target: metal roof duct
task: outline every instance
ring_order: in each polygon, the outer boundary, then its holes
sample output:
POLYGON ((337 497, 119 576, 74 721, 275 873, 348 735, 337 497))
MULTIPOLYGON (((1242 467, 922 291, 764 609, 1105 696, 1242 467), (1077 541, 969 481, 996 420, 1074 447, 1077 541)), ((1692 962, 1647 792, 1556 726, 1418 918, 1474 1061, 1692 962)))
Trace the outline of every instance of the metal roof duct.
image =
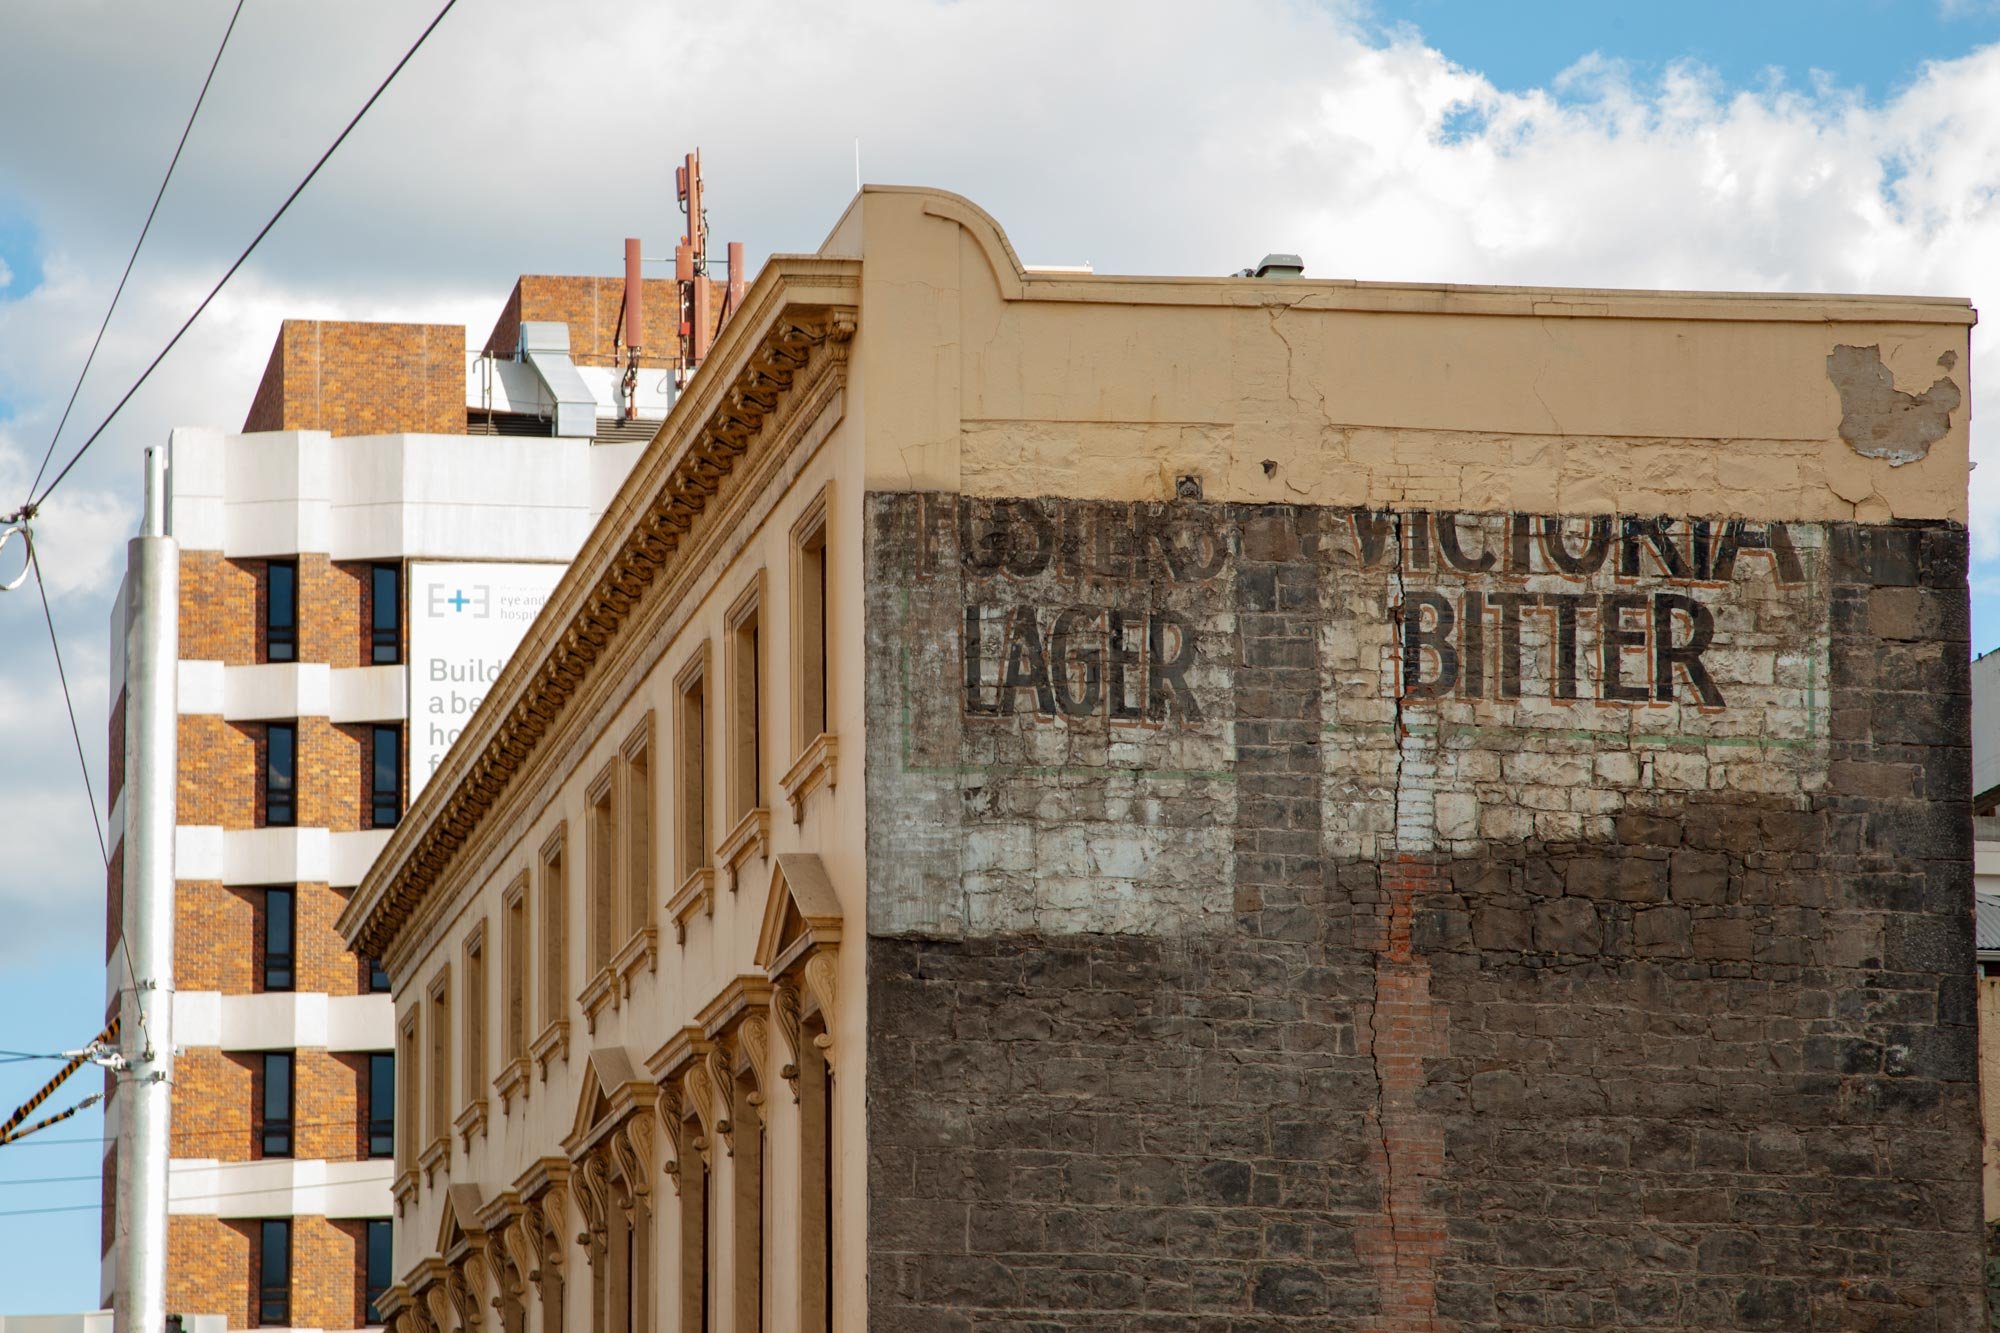
POLYGON ((543 389, 554 404, 553 435, 560 437, 591 437, 595 432, 598 405, 595 396, 581 378, 569 357, 569 326, 561 321, 527 321, 520 325, 518 354, 534 371, 543 389))

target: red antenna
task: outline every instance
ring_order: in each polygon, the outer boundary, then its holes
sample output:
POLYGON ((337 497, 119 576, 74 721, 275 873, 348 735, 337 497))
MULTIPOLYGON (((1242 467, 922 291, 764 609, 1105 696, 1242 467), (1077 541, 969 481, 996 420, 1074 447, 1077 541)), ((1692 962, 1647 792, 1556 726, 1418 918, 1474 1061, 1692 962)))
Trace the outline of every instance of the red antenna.
POLYGON ((714 291, 707 254, 708 233, 699 149, 685 156, 684 164, 675 170, 677 199, 686 220, 684 234, 675 249, 675 277, 679 290, 679 359, 685 379, 706 357, 714 334, 740 304, 742 295, 742 245, 733 241, 728 248, 728 279, 719 320, 714 307, 714 291))
POLYGON ((623 332, 627 361, 622 383, 626 398, 625 417, 628 421, 636 419, 639 359, 644 337, 642 260, 640 239, 627 237, 625 241, 625 276, 623 332))

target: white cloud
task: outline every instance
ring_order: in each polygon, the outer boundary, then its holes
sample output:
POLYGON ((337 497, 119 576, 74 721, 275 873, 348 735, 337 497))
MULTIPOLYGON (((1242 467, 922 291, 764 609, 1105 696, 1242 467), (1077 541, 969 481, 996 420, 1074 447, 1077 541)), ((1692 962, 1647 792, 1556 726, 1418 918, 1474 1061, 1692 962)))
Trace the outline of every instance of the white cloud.
MULTIPOLYGON (((1739 92, 1685 63, 1650 82, 1583 50, 1551 89, 1508 93, 1408 29, 1370 38, 1346 8, 1283 0, 1244 3, 882 0, 866 5, 575 3, 557 21, 530 0, 491 0, 456 10, 226 294, 71 479, 40 523, 66 640, 98 653, 136 502, 138 451, 177 424, 239 425, 284 315, 464 320, 480 338, 520 271, 616 271, 624 234, 665 255, 679 229, 671 167, 687 147, 703 147, 715 238, 747 240, 753 254, 813 248, 849 198, 857 136, 869 179, 952 187, 989 208, 1031 261, 1093 261, 1100 271, 1229 272, 1274 249, 1301 252, 1312 275, 1407 280, 1898 292, 2000 297, 2000 47, 1926 66, 1893 98, 1875 102, 1808 71, 1739 92)), ((81 0, 21 7, 0 50, 0 123, 35 128, 11 137, 0 186, 41 227, 43 282, 0 314, 0 511, 32 475, 228 13, 227 0, 167 8, 81 0)), ((423 18, 391 0, 247 9, 65 441, 80 441, 414 35, 423 18)), ((36 847, 35 891, 90 899, 101 890, 73 776, 66 729, 50 723, 52 673, 19 598, 0 598, 0 633, 29 647, 0 661, 0 723, 17 763, 0 774, 0 807, 33 808, 53 832, 36 847)), ((1982 558, 2000 558, 2000 459, 1974 474, 1974 529, 1982 558)), ((1988 337, 1974 332, 1974 418, 1990 418, 2000 374, 1988 337)), ((102 678, 78 694, 94 764, 102 761, 102 678)), ((21 872, 0 869, 3 912, 21 872)))

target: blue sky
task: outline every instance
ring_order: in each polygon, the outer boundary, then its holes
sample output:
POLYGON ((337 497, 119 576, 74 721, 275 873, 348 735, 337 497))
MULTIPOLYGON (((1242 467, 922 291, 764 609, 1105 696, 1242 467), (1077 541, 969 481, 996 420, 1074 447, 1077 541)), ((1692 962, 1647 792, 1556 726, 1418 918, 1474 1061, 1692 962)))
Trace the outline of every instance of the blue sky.
MULTIPOLYGON (((876 0, 857 6, 578 0, 559 26, 532 0, 462 6, 42 516, 43 545, 97 791, 103 792, 108 612, 137 507, 138 451, 176 425, 238 426, 283 316, 461 321, 483 332, 519 272, 617 272, 623 235, 669 246, 678 224, 669 165, 687 147, 703 147, 714 226, 758 255, 812 249, 849 199, 857 137, 869 179, 956 188, 994 212, 1030 263, 1093 262, 1101 272, 1226 273, 1273 249, 1301 252, 1313 276, 1476 282, 1905 292, 2000 298, 2000 3, 1764 0, 1539 4, 1145 0, 876 0), (491 74, 533 49, 535 74, 495 92, 491 74), (668 54, 691 43, 711 58, 677 65, 668 54)), ((0 48, 0 266, 0 511, 14 506, 38 463, 230 10, 230 0, 134 7, 117 0, 18 0, 0 48)), ((402 0, 249 6, 66 440, 85 435, 421 26, 402 0)), ((10 832, 0 871, 0 1048, 51 1051, 85 1042, 102 1021, 103 880, 36 603, 23 594, 0 599, 0 795, 10 832)), ((53 1131, 47 1146, 0 1148, 0 1313, 91 1308, 98 1274, 95 1180, 10 1183, 96 1172, 94 1112, 53 1131)), ((2000 456, 1974 475, 1974 648, 2000 643, 2000 456)), ((39 1065, 0 1065, 0 1114, 39 1085, 39 1065)), ((1975 329, 1973 393, 2000 380, 1975 329)))
POLYGON ((2000 7, 1989 3, 1913 3, 1905 0, 1679 0, 1674 3, 1464 3, 1460 0, 1406 0, 1372 5, 1372 17, 1384 29, 1407 23, 1452 60, 1483 74, 1501 89, 1520 92, 1547 87, 1587 53, 1629 62, 1641 73, 1656 73, 1672 61, 1691 60, 1713 70, 1731 88, 1761 87, 1775 72, 1788 83, 1804 84, 1816 70, 1877 100, 1906 84, 1925 60, 1949 59, 2000 38, 2000 7))

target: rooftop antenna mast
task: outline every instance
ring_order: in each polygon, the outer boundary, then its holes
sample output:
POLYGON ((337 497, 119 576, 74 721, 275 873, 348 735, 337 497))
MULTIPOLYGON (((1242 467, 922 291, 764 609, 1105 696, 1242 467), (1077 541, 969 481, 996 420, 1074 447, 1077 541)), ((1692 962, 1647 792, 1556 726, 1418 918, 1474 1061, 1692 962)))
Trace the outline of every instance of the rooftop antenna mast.
POLYGON ((744 288, 744 246, 738 241, 727 245, 727 276, 721 310, 714 309, 715 294, 707 251, 708 231, 699 148, 685 156, 683 165, 676 169, 677 199, 685 219, 685 231, 675 249, 675 277, 679 292, 678 358, 681 383, 686 381, 706 358, 715 333, 742 303, 744 288))

